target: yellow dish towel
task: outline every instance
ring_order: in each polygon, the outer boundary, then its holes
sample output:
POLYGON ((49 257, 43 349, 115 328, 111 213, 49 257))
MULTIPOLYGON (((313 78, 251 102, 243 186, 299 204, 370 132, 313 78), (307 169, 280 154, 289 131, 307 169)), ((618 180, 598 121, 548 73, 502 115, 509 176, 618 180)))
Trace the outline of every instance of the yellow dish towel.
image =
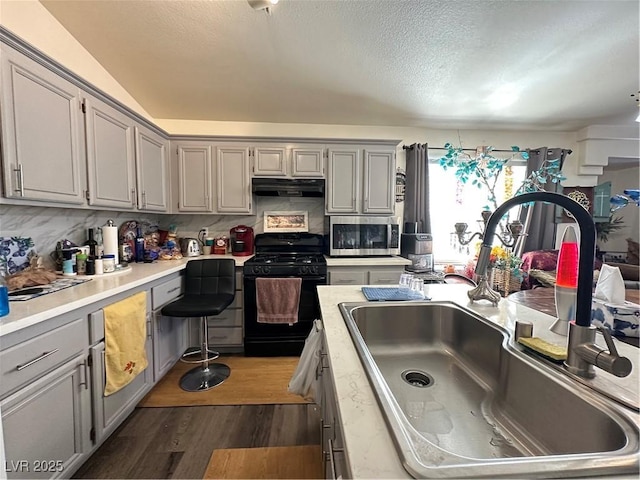
POLYGON ((104 395, 108 396, 118 391, 127 385, 141 372, 148 366, 145 347, 146 339, 146 292, 143 291, 126 299, 108 306, 104 308, 105 334, 105 348, 106 382, 104 395))

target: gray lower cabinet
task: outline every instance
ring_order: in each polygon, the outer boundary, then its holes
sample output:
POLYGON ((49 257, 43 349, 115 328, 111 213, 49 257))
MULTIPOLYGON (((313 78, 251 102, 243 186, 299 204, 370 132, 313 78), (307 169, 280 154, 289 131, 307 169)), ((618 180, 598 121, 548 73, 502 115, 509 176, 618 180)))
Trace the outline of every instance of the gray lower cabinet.
POLYGON ((343 438, 340 414, 338 409, 334 385, 328 356, 325 349, 323 336, 323 342, 318 369, 320 377, 321 435, 321 443, 323 455, 325 479, 352 478, 347 459, 343 438))
POLYGON ((161 315, 161 310, 163 306, 180 297, 184 291, 184 276, 180 275, 151 289, 153 316, 153 360, 154 382, 158 382, 175 364, 188 347, 188 334, 189 320, 185 318, 169 317, 161 315))
POLYGON ((7 478, 47 478, 70 477, 82 462, 91 448, 90 434, 91 428, 91 395, 87 353, 88 333, 86 318, 76 318, 69 316, 70 322, 63 317, 58 319, 62 325, 4 349, 0 353, 0 366, 1 372, 0 397, 6 456, 7 478))
POLYGON ((83 453, 90 451, 91 402, 86 358, 86 352, 73 358, 52 372, 40 378, 2 401, 1 408, 5 441, 7 478, 69 478, 84 460, 83 453))
POLYGON ((153 359, 149 352, 152 352, 151 336, 149 334, 146 346, 149 366, 125 387, 109 396, 104 397, 104 390, 106 382, 105 369, 105 346, 104 341, 90 348, 91 360, 91 376, 93 399, 93 441, 98 445, 115 430, 133 410, 136 405, 153 386, 153 359))
POLYGON ((349 267, 328 267, 328 283, 331 285, 393 285, 398 284, 401 273, 404 271, 404 266, 357 267, 353 266, 349 267))
POLYGON ((2 77, 2 99, 0 103, 2 119, 2 157, 4 188, 4 196, 8 198, 43 201, 79 205, 84 204, 84 151, 80 88, 27 57, 2 44, 0 54, 2 77))
MULTIPOLYGON (((234 302, 218 316, 208 318, 208 341, 212 348, 223 353, 242 352, 244 348, 243 325, 243 295, 242 270, 238 268, 236 271, 236 289, 234 302)), ((192 333, 198 331, 192 325, 192 333)), ((196 346, 197 342, 191 344, 196 346)))
POLYGON ((92 344, 89 350, 92 392, 93 416, 93 424, 92 439, 95 445, 101 444, 133 410, 137 404, 152 387, 154 382, 153 369, 153 353, 151 299, 151 295, 147 295, 146 322, 146 337, 145 348, 148 365, 146 369, 139 374, 128 384, 116 392, 108 396, 103 395, 106 383, 105 346, 104 312, 101 308, 89 314, 89 324, 90 340, 92 344))

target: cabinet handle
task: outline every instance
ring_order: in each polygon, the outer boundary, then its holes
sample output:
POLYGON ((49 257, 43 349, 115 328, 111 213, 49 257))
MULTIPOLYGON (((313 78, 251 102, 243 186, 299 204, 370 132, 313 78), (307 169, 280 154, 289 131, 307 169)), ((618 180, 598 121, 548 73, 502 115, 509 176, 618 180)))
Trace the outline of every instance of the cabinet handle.
POLYGON ((17 164, 17 168, 13 170, 18 174, 16 176, 17 180, 17 187, 15 191, 20 193, 20 196, 24 196, 24 182, 22 164, 17 164))
POLYGON ((182 287, 178 286, 176 287, 175 287, 167 291, 167 294, 169 294, 174 292, 180 289, 182 287))
POLYGON ((86 360, 82 362, 82 363, 84 375, 84 379, 79 383, 79 387, 80 386, 84 385, 86 391, 89 387, 88 384, 88 380, 89 376, 87 372, 88 364, 86 360))
POLYGON ((144 190, 142 193, 142 204, 143 208, 146 208, 147 206, 146 197, 146 193, 144 190))
POLYGON ((148 315, 146 325, 147 323, 147 338, 151 338, 152 336, 152 327, 151 323, 152 323, 151 317, 152 316, 148 315))
POLYGON ((344 452, 344 448, 334 448, 332 439, 328 439, 328 444, 329 450, 327 453, 328 459, 330 464, 331 476, 332 479, 338 479, 337 474, 335 466, 334 453, 339 452, 344 452))
POLYGON ((131 190, 132 198, 132 206, 135 207, 137 202, 136 201, 136 193, 135 189, 132 188, 131 190))
POLYGON ((36 358, 22 365, 17 365, 16 368, 17 371, 20 371, 56 353, 60 350, 56 348, 56 349, 53 350, 48 352, 44 352, 43 354, 36 358))
POLYGON ((336 280, 331 282, 333 283, 331 284, 354 284, 354 281, 352 280, 336 280))

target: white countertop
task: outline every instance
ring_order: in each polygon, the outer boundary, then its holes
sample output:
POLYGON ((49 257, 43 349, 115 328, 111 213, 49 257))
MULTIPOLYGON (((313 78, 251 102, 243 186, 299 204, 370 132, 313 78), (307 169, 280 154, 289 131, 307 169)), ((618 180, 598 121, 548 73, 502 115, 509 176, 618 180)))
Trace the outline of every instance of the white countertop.
MULTIPOLYGON (((339 414, 343 428, 345 447, 353 478, 412 478, 402 466, 381 411, 337 305, 342 302, 366 302, 359 286, 319 286, 318 291, 326 339, 326 347, 334 380, 339 414)), ((534 335, 553 343, 566 344, 566 338, 548 330, 554 318, 514 302, 501 300, 497 308, 485 302, 470 304, 466 294, 469 287, 464 285, 429 284, 425 286, 426 294, 434 300, 452 301, 487 318, 491 321, 513 331, 516 319, 526 319, 534 324, 534 335)), ((639 396, 640 362, 638 348, 616 341, 619 353, 630 358, 634 365, 631 376, 620 379, 598 369, 595 378, 587 381, 604 388, 613 383, 628 392, 629 397, 638 401, 639 396)), ((600 335, 597 343, 605 345, 600 335)))
POLYGON ((10 302, 10 314, 0 319, 0 337, 49 319, 148 283, 184 269, 187 262, 194 259, 215 258, 231 258, 235 260, 237 266, 242 266, 251 256, 239 257, 228 255, 204 255, 197 257, 186 257, 179 260, 171 260, 157 261, 153 263, 132 263, 129 271, 82 278, 92 278, 88 282, 25 301, 16 301, 10 302))
POLYGON ((411 261, 403 257, 397 256, 363 257, 333 257, 325 256, 328 267, 339 266, 352 266, 365 267, 388 266, 397 266, 412 265, 411 261))

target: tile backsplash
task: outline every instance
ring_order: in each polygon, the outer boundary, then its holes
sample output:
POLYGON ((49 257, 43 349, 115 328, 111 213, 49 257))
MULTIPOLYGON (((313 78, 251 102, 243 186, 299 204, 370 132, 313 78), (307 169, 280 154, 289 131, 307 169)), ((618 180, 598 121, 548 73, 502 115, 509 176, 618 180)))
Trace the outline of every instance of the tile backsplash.
POLYGON ((167 229, 170 224, 177 224, 179 237, 196 237, 201 227, 208 227, 210 237, 224 234, 229 235, 229 229, 236 225, 243 224, 253 227, 256 233, 263 233, 263 211, 309 211, 309 233, 323 233, 324 223, 324 202, 322 198, 313 198, 255 197, 255 215, 231 215, 201 214, 177 215, 134 212, 125 212, 11 205, 1 205, 2 213, 0 223, 0 237, 32 237, 37 253, 44 257, 45 263, 51 267, 49 253, 53 251, 58 241, 67 239, 77 244, 83 244, 87 237, 87 229, 105 225, 110 218, 119 226, 126 221, 135 220, 156 224, 163 229, 167 229))

